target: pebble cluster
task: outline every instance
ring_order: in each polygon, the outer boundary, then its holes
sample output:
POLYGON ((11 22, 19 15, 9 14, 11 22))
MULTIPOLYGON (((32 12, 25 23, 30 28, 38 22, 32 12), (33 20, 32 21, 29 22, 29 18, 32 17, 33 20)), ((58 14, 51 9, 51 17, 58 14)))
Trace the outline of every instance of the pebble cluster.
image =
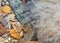
POLYGON ((38 30, 40 26, 39 24, 40 24, 40 15, 38 11, 36 11, 37 10, 37 6, 35 5, 36 2, 34 3, 33 0, 28 1, 25 5, 24 3, 23 4, 21 0, 1 0, 1 6, 0 6, 0 24, 1 24, 1 29, 0 28, 1 38, 0 38, 1 40, 0 41, 1 43, 20 43, 21 42, 21 43, 24 43, 24 41, 28 41, 29 40, 29 41, 36 41, 36 40, 39 40, 37 39, 37 33, 38 33, 38 30), (38 14, 36 15, 36 14, 38 14), (27 33, 25 34, 25 33, 27 33), (3 27, 4 27, 4 28, 3 27), (2 28, 3 28, 3 29, 2 28), (3 32, 4 31, 4 32, 3 32))

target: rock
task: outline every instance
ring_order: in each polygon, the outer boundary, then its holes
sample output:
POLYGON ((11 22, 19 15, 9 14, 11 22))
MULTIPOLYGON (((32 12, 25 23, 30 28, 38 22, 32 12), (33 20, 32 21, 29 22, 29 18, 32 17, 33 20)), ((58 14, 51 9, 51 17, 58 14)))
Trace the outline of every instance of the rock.
POLYGON ((2 42, 5 42, 5 38, 2 38, 2 42))
POLYGON ((19 35, 21 34, 17 33, 14 29, 11 29, 10 32, 10 34, 13 38, 18 39, 22 38, 23 37, 19 35))
POLYGON ((28 32, 31 28, 31 26, 27 25, 28 26, 24 26, 23 29, 24 32, 28 32))
POLYGON ((19 22, 13 21, 15 22, 11 21, 10 22, 12 26, 15 30, 15 31, 20 33, 22 31, 23 27, 19 22))
POLYGON ((13 43, 19 43, 19 40, 13 39, 10 41, 13 43))
POLYGON ((10 22, 8 21, 13 20, 15 20, 15 14, 11 13, 12 14, 7 14, 9 15, 5 17, 6 21, 10 22))
POLYGON ((20 33, 21 38, 22 37, 24 36, 24 32, 22 30, 20 33))
POLYGON ((9 5, 9 2, 6 1, 6 3, 5 1, 6 5, 9 5))
POLYGON ((1 36, 4 38, 8 37, 8 34, 6 33, 1 36))
POLYGON ((2 9, 3 13, 7 14, 10 13, 11 9, 11 7, 6 5, 5 5, 1 7, 3 8, 2 9))
POLYGON ((1 5, 4 6, 5 4, 5 2, 2 2, 1 5))
POLYGON ((4 34, 7 30, 7 28, 1 24, 0 25, 0 35, 4 34))
POLYGON ((10 42, 6 39, 5 42, 6 43, 10 42))
POLYGON ((6 26, 8 23, 6 20, 7 19, 1 18, 0 23, 1 21, 2 25, 6 26))
POLYGON ((3 42, 2 41, 2 37, 0 37, 0 43, 5 43, 3 42))

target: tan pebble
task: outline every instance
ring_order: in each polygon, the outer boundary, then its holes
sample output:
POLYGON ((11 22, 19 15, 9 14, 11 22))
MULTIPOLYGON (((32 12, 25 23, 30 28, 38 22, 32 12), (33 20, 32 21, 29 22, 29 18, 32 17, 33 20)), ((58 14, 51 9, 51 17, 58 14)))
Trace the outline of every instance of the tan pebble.
POLYGON ((20 36, 23 36, 24 35, 23 31, 21 31, 20 36))
POLYGON ((5 42, 5 40, 6 39, 2 38, 2 42, 5 42))
POLYGON ((14 28, 15 31, 20 33, 22 30, 23 26, 18 22, 12 22, 11 20, 10 24, 11 23, 13 28, 14 28))
POLYGON ((12 41, 14 42, 18 42, 18 40, 13 39, 12 41))
POLYGON ((12 13, 13 14, 11 14, 13 18, 14 16, 16 15, 12 13))
POLYGON ((2 35, 2 37, 7 37, 9 35, 5 33, 5 34, 2 35))
POLYGON ((6 42, 8 42, 7 38, 5 41, 6 42))

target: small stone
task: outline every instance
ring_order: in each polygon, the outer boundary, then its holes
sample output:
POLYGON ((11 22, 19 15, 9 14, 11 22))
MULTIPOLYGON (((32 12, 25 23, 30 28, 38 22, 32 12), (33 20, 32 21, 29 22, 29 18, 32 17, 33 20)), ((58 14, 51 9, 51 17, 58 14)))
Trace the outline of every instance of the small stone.
POLYGON ((2 42, 5 42, 5 40, 6 39, 2 38, 2 42))
POLYGON ((2 9, 3 13, 7 14, 10 13, 11 9, 11 7, 6 5, 1 7, 3 8, 2 9))
POLYGON ((8 34, 6 33, 1 36, 4 37, 4 38, 8 36, 8 34))
POLYGON ((14 20, 15 19, 15 15, 13 14, 9 14, 7 15, 9 16, 5 17, 6 21, 14 20))
POLYGON ((7 3, 6 1, 6 5, 9 5, 8 1, 7 3))
POLYGON ((23 36, 24 35, 23 31, 21 31, 20 36, 23 36))
POLYGON ((26 26, 23 28, 24 32, 28 32, 31 28, 31 26, 27 25, 29 26, 26 26))
POLYGON ((0 35, 4 34, 7 30, 7 28, 1 24, 0 25, 0 35))
POLYGON ((15 31, 20 33, 22 31, 23 27, 21 24, 21 23, 14 21, 15 22, 11 21, 10 22, 15 31))
POLYGON ((8 42, 7 38, 5 41, 6 42, 8 42))
POLYGON ((2 2, 1 5, 4 6, 5 4, 6 3, 2 2))
POLYGON ((19 33, 18 33, 13 29, 10 30, 10 35, 16 39, 20 39, 21 37, 19 33))
POLYGON ((0 23, 1 21, 2 25, 6 26, 8 23, 6 20, 7 19, 1 18, 0 23))
POLYGON ((24 43, 40 43, 37 41, 27 41, 24 43))
POLYGON ((14 43, 18 43, 18 40, 12 39, 12 42, 14 43))

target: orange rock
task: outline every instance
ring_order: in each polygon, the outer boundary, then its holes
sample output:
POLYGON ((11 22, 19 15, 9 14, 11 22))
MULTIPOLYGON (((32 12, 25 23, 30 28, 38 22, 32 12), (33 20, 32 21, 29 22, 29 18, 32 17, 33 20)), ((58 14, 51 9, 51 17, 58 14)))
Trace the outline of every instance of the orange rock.
POLYGON ((10 35, 16 39, 20 39, 21 38, 20 34, 13 29, 10 30, 10 35))
POLYGON ((6 5, 1 7, 3 8, 2 9, 3 13, 7 14, 10 13, 11 9, 11 7, 6 5))

